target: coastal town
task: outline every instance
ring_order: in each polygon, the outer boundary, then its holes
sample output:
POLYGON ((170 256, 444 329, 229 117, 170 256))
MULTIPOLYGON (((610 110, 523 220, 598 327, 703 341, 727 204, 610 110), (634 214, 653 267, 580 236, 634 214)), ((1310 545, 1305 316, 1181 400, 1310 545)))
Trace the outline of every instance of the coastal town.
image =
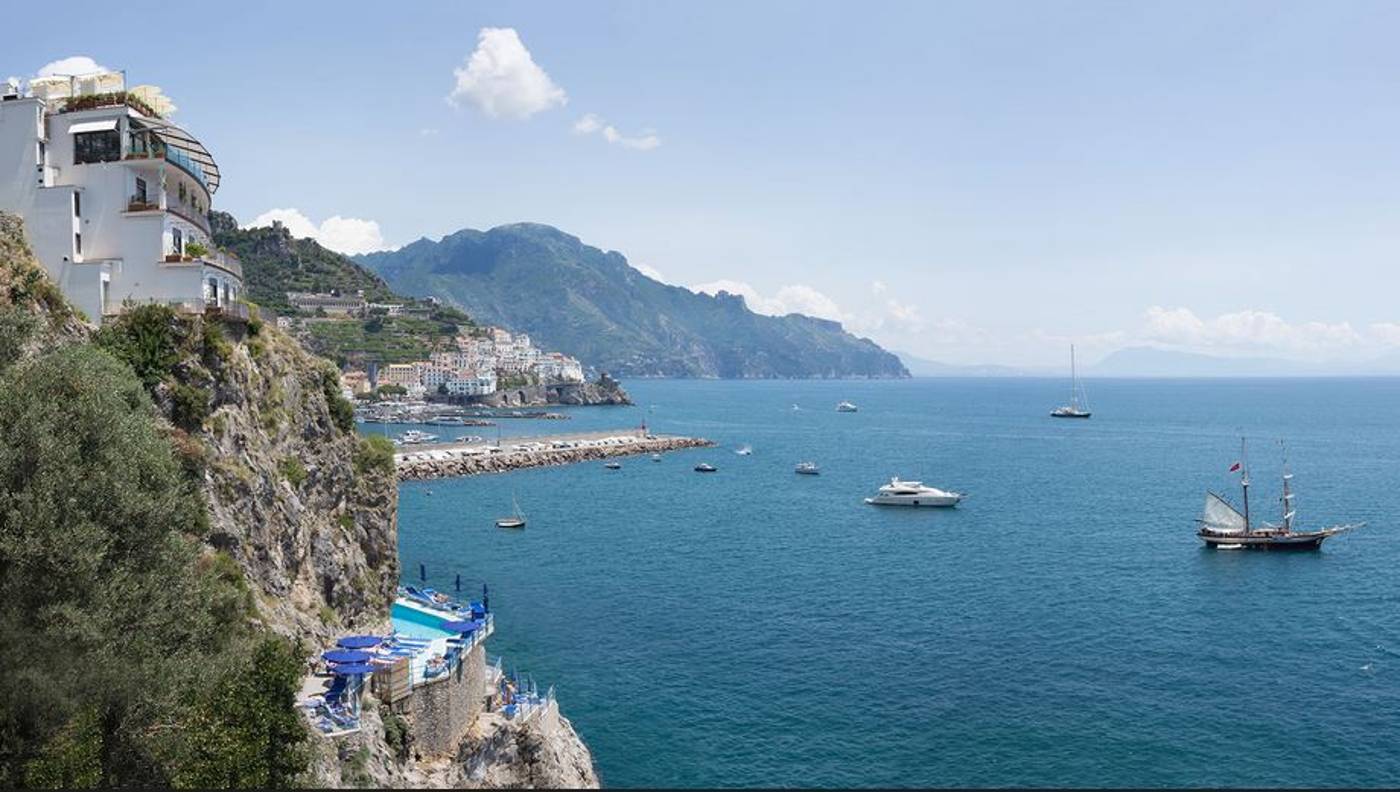
MULTIPOLYGON (((341 374, 342 393, 348 400, 375 395, 420 399, 434 397, 487 397, 502 388, 528 385, 552 386, 585 382, 584 368, 578 360, 558 352, 546 352, 536 347, 527 334, 514 334, 500 327, 480 327, 452 339, 452 348, 431 352, 425 360, 382 364, 371 360, 363 368, 347 367, 341 374)), ((287 301, 306 316, 278 316, 279 326, 294 332, 308 323, 369 320, 377 316, 427 315, 435 301, 431 299, 422 304, 368 302, 363 293, 353 294, 288 292, 287 301)))

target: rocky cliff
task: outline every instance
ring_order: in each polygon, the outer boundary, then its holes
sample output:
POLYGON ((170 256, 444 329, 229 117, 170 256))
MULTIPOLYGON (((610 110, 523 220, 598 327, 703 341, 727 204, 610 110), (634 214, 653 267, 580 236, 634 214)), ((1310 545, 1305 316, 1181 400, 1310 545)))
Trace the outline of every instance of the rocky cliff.
POLYGON ((537 407, 553 405, 579 406, 594 405, 615 405, 620 406, 633 404, 630 397, 620 383, 605 372, 594 382, 545 384, 533 383, 513 386, 505 384, 489 396, 470 398, 469 403, 494 407, 537 407))
MULTIPOLYGON (((252 620, 315 653, 331 636, 359 630, 385 631, 399 572, 396 517, 397 483, 392 456, 356 434, 351 407, 341 398, 334 365, 305 351, 295 340, 256 319, 247 324, 183 315, 155 305, 133 310, 95 330, 83 321, 29 253, 19 219, 0 212, 0 367, 65 345, 95 345, 129 366, 156 404, 157 420, 188 480, 203 501, 207 518, 180 529, 204 546, 205 559, 233 558, 250 599, 252 620)), ((587 779, 538 769, 541 755, 588 756, 572 729, 553 730, 534 751, 484 760, 469 752, 441 774, 393 751, 384 724, 373 716, 357 738, 369 755, 382 757, 393 769, 380 781, 447 785, 466 778, 466 767, 487 764, 489 777, 582 783, 587 779)), ((315 736, 318 759, 308 781, 329 787, 348 781, 366 754, 331 745, 315 736)))

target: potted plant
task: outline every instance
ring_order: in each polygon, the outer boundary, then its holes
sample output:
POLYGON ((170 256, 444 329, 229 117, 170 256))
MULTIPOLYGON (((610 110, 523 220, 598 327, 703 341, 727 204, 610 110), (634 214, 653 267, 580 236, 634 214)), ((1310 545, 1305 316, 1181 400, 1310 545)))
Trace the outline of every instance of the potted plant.
POLYGON ((209 252, 208 248, 200 242, 188 242, 185 247, 186 258, 201 258, 207 256, 209 252))
POLYGON ((182 257, 180 253, 177 252, 175 253, 166 254, 165 259, 165 263, 177 263, 181 261, 182 257))

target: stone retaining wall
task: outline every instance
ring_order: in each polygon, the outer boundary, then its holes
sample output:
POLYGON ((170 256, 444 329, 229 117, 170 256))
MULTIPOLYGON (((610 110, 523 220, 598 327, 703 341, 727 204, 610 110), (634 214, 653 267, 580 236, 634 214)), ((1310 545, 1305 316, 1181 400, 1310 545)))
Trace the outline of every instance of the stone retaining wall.
POLYGON ((416 687, 406 701, 406 711, 413 737, 413 752, 424 757, 437 757, 454 755, 463 737, 484 708, 486 672, 484 644, 478 644, 465 655, 457 668, 444 680, 431 682, 416 687))

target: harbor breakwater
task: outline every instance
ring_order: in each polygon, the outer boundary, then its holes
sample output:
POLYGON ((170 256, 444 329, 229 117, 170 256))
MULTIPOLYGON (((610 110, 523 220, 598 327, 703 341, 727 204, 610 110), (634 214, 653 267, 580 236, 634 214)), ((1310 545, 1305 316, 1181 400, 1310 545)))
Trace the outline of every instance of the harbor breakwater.
POLYGON ((591 438, 571 441, 571 447, 554 447, 553 443, 562 442, 553 438, 545 438, 532 442, 522 439, 509 449, 483 446, 425 446, 421 449, 396 455, 396 465, 400 480, 412 480, 506 472, 523 468, 564 465, 612 458, 713 446, 715 442, 702 438, 650 435, 644 436, 599 435, 591 438))

